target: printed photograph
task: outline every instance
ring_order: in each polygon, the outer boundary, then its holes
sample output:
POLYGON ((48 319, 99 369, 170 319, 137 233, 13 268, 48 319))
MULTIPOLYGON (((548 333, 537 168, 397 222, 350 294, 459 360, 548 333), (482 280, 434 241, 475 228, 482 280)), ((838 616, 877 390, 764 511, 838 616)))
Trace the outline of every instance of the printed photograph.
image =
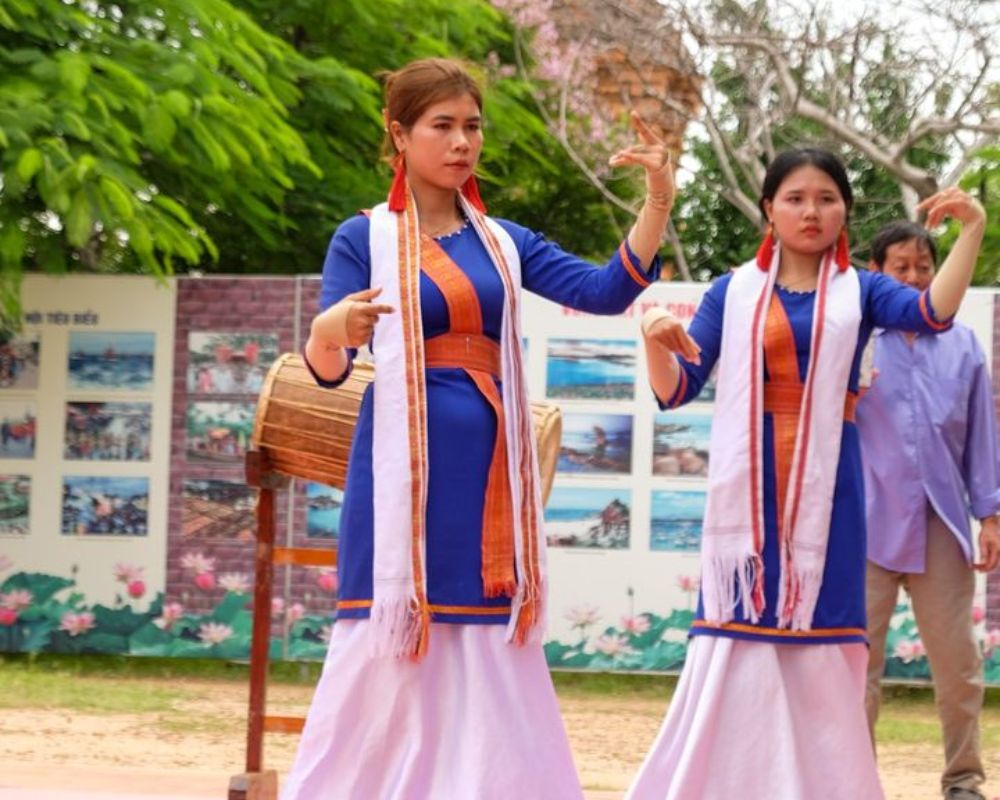
POLYGON ((34 458, 37 419, 35 403, 21 400, 3 399, 0 403, 0 458, 34 458))
POLYGON ((68 388, 72 390, 103 390, 148 391, 152 388, 155 340, 155 334, 150 332, 117 332, 75 331, 70 333, 69 341, 68 388))
POLYGON ((32 390, 37 388, 38 380, 40 345, 40 335, 36 332, 24 332, 17 334, 3 331, 0 335, 0 389, 32 390))
POLYGON ((205 538, 235 539, 250 541, 254 538, 256 490, 238 481, 209 480, 185 480, 182 531, 184 538, 205 538))
POLYGON ((656 551, 699 552, 703 523, 706 491, 653 491, 651 498, 651 526, 650 549, 656 551))
POLYGON ((70 460, 125 461, 146 461, 150 460, 151 417, 152 407, 149 403, 81 402, 69 402, 66 406, 64 458, 70 460))
POLYGON ((259 394, 265 377, 271 365, 279 354, 279 342, 277 334, 259 333, 206 332, 194 332, 189 334, 189 362, 187 379, 189 392, 200 394, 259 394))
POLYGON ((229 463, 242 463, 252 434, 255 410, 254 403, 217 402, 190 402, 187 413, 187 438, 186 453, 188 460, 229 463))
POLYGON ((307 504, 307 538, 328 539, 336 539, 339 534, 340 516, 343 499, 343 492, 339 489, 310 481, 306 486, 307 504))
POLYGON ((547 397, 554 398, 600 400, 613 400, 634 399, 636 346, 635 340, 586 339, 555 338, 549 340, 547 364, 547 397))
POLYGON ((652 474, 659 476, 700 478, 707 477, 708 472, 711 419, 710 414, 690 413, 683 410, 656 414, 654 418, 654 434, 652 464, 652 474))
POLYGON ((30 527, 30 500, 31 480, 29 475, 0 475, 0 535, 8 534, 13 535, 25 535, 29 533, 30 527))
POLYGON ((563 427, 560 451, 557 467, 558 472, 581 474, 628 474, 631 470, 633 418, 629 415, 571 413, 563 413, 563 427))
POLYGON ((548 546, 608 549, 626 549, 630 544, 631 489, 585 488, 557 487, 553 489, 545 509, 545 527, 548 546))
POLYGON ((148 510, 149 482, 147 478, 117 477, 66 476, 63 483, 62 498, 62 533, 69 535, 99 535, 144 536, 148 534, 148 510))

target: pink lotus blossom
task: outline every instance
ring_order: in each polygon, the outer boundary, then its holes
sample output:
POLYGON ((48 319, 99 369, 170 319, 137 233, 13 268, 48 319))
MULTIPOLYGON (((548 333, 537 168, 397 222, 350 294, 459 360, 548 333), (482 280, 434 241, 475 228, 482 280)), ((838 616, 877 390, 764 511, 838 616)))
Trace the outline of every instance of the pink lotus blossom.
POLYGON ((286 621, 291 624, 301 619, 305 614, 305 606, 301 603, 294 603, 286 610, 286 621))
POLYGON ((985 611, 982 607, 978 605, 974 605, 971 612, 973 624, 979 624, 984 620, 986 616, 985 611))
POLYGON ((639 635, 646 632, 650 629, 650 622, 647 615, 643 615, 622 617, 621 622, 621 627, 628 633, 632 635, 639 635))
POLYGON ((140 580, 144 577, 144 567, 119 562, 114 567, 114 575, 116 581, 127 584, 140 580))
POLYGON ((571 622, 573 628, 584 628, 597 622, 601 616, 599 610, 596 606, 588 605, 581 605, 570 609, 565 613, 565 618, 571 622))
POLYGON ((87 611, 78 613, 67 612, 63 615, 60 621, 60 630, 66 631, 71 637, 75 637, 88 631, 95 627, 94 613, 87 611))
POLYGON ((29 590, 23 589, 14 589, 5 594, 0 594, 0 606, 19 612, 32 604, 33 596, 29 590))
POLYGON ((209 622, 201 625, 199 629, 198 637, 204 644, 214 645, 222 643, 234 635, 233 629, 228 625, 213 622, 209 622))
POLYGON ((285 605, 284 599, 280 597, 273 597, 271 603, 271 611, 272 617, 279 617, 284 613, 285 605))
POLYGON ((316 582, 320 589, 328 594, 332 594, 336 593, 338 586, 338 575, 336 569, 322 569, 317 577, 316 582))
POLYGON ((5 607, 0 607, 0 626, 11 626, 15 624, 19 616, 19 612, 5 607))
POLYGON ((202 572, 195 575, 194 582, 197 587, 203 591, 209 591, 216 587, 216 580, 215 575, 211 572, 202 572))
POLYGON ((141 598, 146 593, 146 586, 143 580, 132 580, 127 585, 126 590, 130 597, 137 599, 141 598))
POLYGON ((218 577, 218 584, 224 589, 229 592, 246 594, 250 592, 252 586, 248 575, 244 573, 224 573, 218 577))
POLYGON ((212 573, 215 569, 215 559, 210 557, 206 557, 202 552, 188 552, 183 555, 181 559, 181 567, 196 574, 212 573))
POLYGON ((700 585, 700 578, 696 576, 679 576, 677 579, 677 585, 680 590, 686 593, 695 593, 699 591, 700 585))
POLYGON ((910 641, 900 641, 894 648, 893 655, 901 660, 905 663, 909 663, 926 655, 925 647, 920 639, 910 641))
POLYGON ((176 602, 163 605, 161 616, 154 620, 154 624, 164 630, 169 630, 172 626, 183 614, 183 608, 181 604, 176 602))
POLYGON ((629 646, 627 638, 623 636, 615 634, 603 634, 595 640, 593 646, 599 652, 610 657, 618 657, 632 654, 636 651, 629 646))
POLYGON ((993 628, 985 632, 982 642, 984 652, 988 655, 990 654, 1000 646, 1000 628, 993 628))
POLYGON ((0 572, 4 572, 7 571, 13 567, 14 563, 9 557, 3 554, 0 554, 0 572))

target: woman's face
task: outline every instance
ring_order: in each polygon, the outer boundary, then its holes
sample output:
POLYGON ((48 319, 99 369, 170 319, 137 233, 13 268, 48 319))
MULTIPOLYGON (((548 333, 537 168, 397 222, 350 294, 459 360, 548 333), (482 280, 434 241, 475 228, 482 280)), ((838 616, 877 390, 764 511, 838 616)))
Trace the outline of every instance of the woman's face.
POLYGON ((396 121, 392 122, 391 129, 397 150, 404 153, 408 179, 415 192, 425 188, 457 190, 471 176, 478 161, 483 142, 481 112, 473 96, 466 93, 430 105, 408 131, 396 121))
POLYGON ((846 220, 846 206, 836 182, 824 171, 811 165, 803 165, 788 174, 779 186, 772 201, 764 200, 764 211, 774 227, 775 234, 785 249, 804 254, 814 255, 822 253, 834 244, 846 220))

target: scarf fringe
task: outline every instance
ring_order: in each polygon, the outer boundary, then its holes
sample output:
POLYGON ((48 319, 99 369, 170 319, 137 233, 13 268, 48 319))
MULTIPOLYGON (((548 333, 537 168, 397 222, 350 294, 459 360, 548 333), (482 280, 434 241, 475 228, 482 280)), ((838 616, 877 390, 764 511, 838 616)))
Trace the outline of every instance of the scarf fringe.
POLYGON ((787 580, 783 580, 779 590, 778 607, 780 611, 777 627, 799 631, 811 630, 812 621, 822 585, 823 564, 806 566, 794 563, 786 568, 787 580))
POLYGON ((513 598, 510 620, 507 630, 506 641, 519 645, 541 643, 543 638, 545 626, 542 621, 544 589, 537 585, 526 585, 513 598))
POLYGON ((426 604, 421 605, 415 597, 398 596, 378 599, 373 604, 370 614, 370 634, 371 654, 377 657, 390 656, 397 659, 408 658, 419 659, 427 652, 430 627, 430 610, 426 604))
POLYGON ((765 608, 763 585, 763 565, 761 557, 754 552, 736 554, 718 554, 703 556, 702 577, 702 596, 706 621, 718 624, 730 622, 734 619, 736 606, 741 603, 746 618, 756 624, 765 608))

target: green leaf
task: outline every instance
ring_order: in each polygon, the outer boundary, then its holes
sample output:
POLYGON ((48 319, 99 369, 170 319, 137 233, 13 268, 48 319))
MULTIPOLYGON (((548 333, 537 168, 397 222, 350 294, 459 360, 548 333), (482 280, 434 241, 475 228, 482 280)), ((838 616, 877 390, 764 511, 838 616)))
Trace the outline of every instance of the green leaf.
POLYGON ((150 622, 137 630, 129 637, 128 652, 133 655, 166 656, 175 638, 171 634, 150 622))
POLYGON ((0 587, 0 593, 8 593, 16 589, 25 589, 31 592, 34 604, 42 604, 48 601, 54 595, 61 590, 75 585, 74 580, 40 573, 30 573, 20 572, 9 576, 0 587))
POLYGON ((123 220, 131 220, 135 214, 135 206, 132 196, 116 181, 110 178, 102 176, 99 183, 101 192, 117 215, 123 220))
POLYGON ((71 110, 63 113, 62 120, 63 124, 67 132, 71 135, 82 141, 89 142, 91 139, 91 133, 89 128, 82 118, 71 110))
POLYGON ((18 178, 24 183, 28 183, 43 166, 43 157, 41 151, 35 148, 28 148, 22 152, 15 166, 15 172, 18 178))
POLYGON ((128 606, 113 609, 102 605, 97 605, 92 608, 95 619, 95 626, 98 630, 123 636, 129 636, 148 624, 150 620, 148 614, 137 613, 128 606))
POLYGON ((90 200, 84 190, 80 189, 73 195, 69 211, 65 219, 65 231, 68 242, 75 247, 83 247, 89 241, 93 228, 93 220, 90 200))
POLYGON ((187 117, 191 112, 192 102, 189 96, 178 90, 173 89, 164 93, 159 100, 162 106, 168 110, 170 114, 179 119, 187 117))
POLYGON ((158 105, 154 105, 143 121, 143 135, 149 145, 154 151, 161 152, 167 151, 176 135, 177 125, 169 110, 163 105, 158 105))
POLYGON ((15 224, 8 223, 0 232, 0 263, 6 267, 20 265, 25 249, 27 239, 25 233, 15 224))

